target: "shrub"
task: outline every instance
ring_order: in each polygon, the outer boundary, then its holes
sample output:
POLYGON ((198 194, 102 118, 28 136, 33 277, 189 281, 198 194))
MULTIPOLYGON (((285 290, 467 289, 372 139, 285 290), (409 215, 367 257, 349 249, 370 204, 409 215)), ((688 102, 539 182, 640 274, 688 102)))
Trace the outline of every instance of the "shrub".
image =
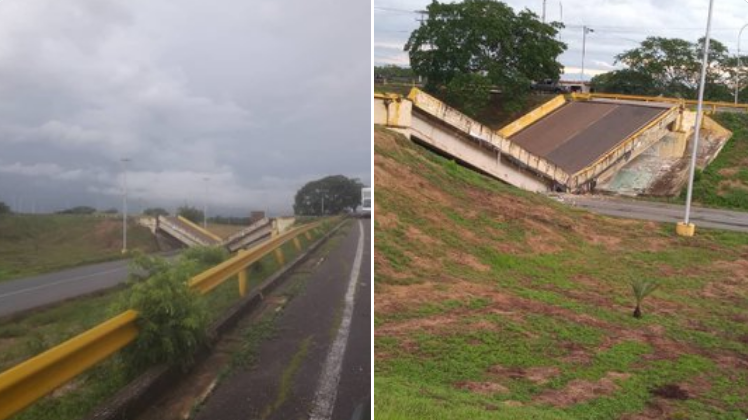
POLYGON ((180 256, 180 261, 193 261, 198 264, 202 268, 208 268, 219 264, 227 259, 229 255, 225 248, 216 246, 213 247, 205 246, 195 247, 189 248, 183 251, 180 256))
POLYGON ((125 349, 122 354, 127 364, 132 368, 138 370, 154 364, 165 363, 185 368, 193 362, 194 353, 206 339, 206 330, 210 317, 205 299, 197 292, 190 289, 187 285, 188 279, 199 271, 198 264, 191 260, 184 260, 174 264, 170 264, 160 258, 144 257, 135 261, 133 265, 140 263, 139 271, 151 273, 147 279, 133 283, 131 287, 116 304, 116 311, 133 309, 139 312, 138 326, 140 330, 136 341, 125 349))
POLYGON ((659 283, 655 280, 649 280, 637 279, 631 281, 632 291, 636 302, 636 306, 633 315, 636 318, 641 318, 641 304, 644 298, 653 292, 659 287, 659 283))

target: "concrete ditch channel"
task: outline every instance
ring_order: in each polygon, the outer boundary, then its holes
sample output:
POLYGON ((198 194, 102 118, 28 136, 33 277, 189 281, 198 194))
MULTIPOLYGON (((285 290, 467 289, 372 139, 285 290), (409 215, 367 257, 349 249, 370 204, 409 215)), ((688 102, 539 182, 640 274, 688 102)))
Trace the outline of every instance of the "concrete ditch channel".
POLYGON ((350 418, 356 413, 362 414, 370 399, 370 287, 370 220, 350 220, 339 229, 316 242, 307 252, 289 264, 227 313, 212 329, 218 339, 201 354, 200 362, 187 373, 164 367, 154 368, 94 412, 88 419, 228 419, 232 418, 259 419, 309 418, 321 406, 325 409, 319 419, 350 418), (333 386, 323 386, 330 381, 333 386))

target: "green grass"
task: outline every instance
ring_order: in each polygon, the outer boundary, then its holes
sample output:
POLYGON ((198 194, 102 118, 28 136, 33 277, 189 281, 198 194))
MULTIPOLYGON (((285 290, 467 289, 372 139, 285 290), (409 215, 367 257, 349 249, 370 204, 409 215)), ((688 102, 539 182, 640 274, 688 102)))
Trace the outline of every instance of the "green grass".
MULTIPOLYGON (((122 225, 120 219, 73 215, 0 215, 0 281, 48 272, 79 265, 122 258, 122 225)), ((153 236, 148 229, 132 223, 128 228, 128 248, 148 253, 157 251, 157 245, 153 236)))
POLYGON ((375 315, 375 398, 377 419, 427 418, 432 419, 612 419, 643 413, 654 405, 665 404, 670 418, 717 419, 746 418, 748 401, 738 395, 748 395, 748 374, 724 357, 745 361, 748 356, 748 284, 738 262, 748 250, 748 234, 704 230, 691 240, 674 236, 672 227, 643 222, 622 222, 568 208, 541 196, 514 189, 433 154, 390 132, 376 127, 375 148, 378 175, 375 262, 375 297, 391 304, 375 315), (566 395, 567 387, 582 381, 594 384, 612 373, 625 375, 612 389, 567 405, 544 402, 542 395, 566 395), (642 278, 657 280, 662 286, 644 301, 641 321, 631 316, 635 303, 629 281, 642 278), (493 373, 497 366, 509 369, 557 368, 557 373, 544 382, 493 373), (663 400, 650 392, 655 387, 674 383, 691 391, 688 400, 663 400), (462 383, 494 383, 506 388, 506 392, 473 392, 462 383), (725 286, 722 296, 705 293, 725 286), (593 238, 612 238, 611 245, 593 238))
MULTIPOLYGON (((694 201, 708 207, 714 207, 748 211, 748 170, 745 166, 748 162, 748 114, 720 113, 714 116, 715 120, 733 133, 732 137, 727 143, 716 159, 706 168, 702 171, 698 171, 695 178, 693 194, 694 201)), ((684 188, 681 199, 685 199, 686 192, 684 188)))

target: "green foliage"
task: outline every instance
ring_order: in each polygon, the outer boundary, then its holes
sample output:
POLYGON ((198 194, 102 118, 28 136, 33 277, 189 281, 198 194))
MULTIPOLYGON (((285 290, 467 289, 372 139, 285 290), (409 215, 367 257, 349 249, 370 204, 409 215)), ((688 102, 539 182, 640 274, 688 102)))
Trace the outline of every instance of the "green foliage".
POLYGON ((194 223, 198 224, 202 223, 204 216, 204 212, 195 207, 187 205, 182 205, 177 210, 177 215, 186 218, 194 223))
POLYGON ((148 208, 143 211, 143 214, 149 216, 155 217, 160 216, 168 216, 169 212, 165 209, 160 207, 154 207, 152 208, 148 208))
POLYGON ((441 3, 435 0, 427 8, 428 13, 426 21, 412 33, 404 48, 409 54, 411 66, 415 73, 426 78, 426 89, 435 94, 451 99, 451 104, 462 109, 475 109, 488 100, 489 93, 488 86, 494 86, 506 95, 508 107, 512 107, 526 96, 532 80, 558 79, 562 67, 556 58, 566 49, 566 45, 556 40, 557 31, 564 26, 559 23, 545 24, 539 21, 537 15, 527 10, 517 13, 504 3, 492 0, 468 0, 457 3, 441 3))
POLYGON ((2 202, 0 202, 0 215, 13 213, 12 212, 10 208, 6 203, 2 202))
POLYGON ((632 293, 636 302, 636 306, 633 315, 636 318, 641 318, 641 304, 644 299, 645 298, 656 290, 660 285, 658 281, 650 279, 643 279, 640 278, 631 280, 630 285, 631 283, 632 293))
POLYGON ((379 78, 383 78, 389 81, 396 79, 407 80, 409 81, 417 77, 416 76, 411 68, 407 67, 403 67, 395 65, 387 65, 383 66, 375 66, 374 69, 375 77, 379 78))
POLYGON ((229 257, 229 253, 225 248, 218 246, 200 246, 198 247, 192 247, 185 250, 180 254, 180 260, 190 260, 198 263, 202 267, 211 267, 219 264, 224 261, 229 257))
POLYGON ((206 339, 206 330, 210 317, 205 298, 187 286, 188 280, 207 266, 211 265, 218 256, 218 252, 210 249, 200 249, 181 256, 178 262, 171 264, 159 257, 137 256, 133 263, 136 272, 148 273, 147 279, 133 282, 130 289, 118 300, 114 307, 116 312, 133 309, 139 312, 138 323, 140 330, 137 340, 123 351, 123 356, 128 366, 136 371, 157 363, 177 364, 184 368, 192 363, 194 353, 206 339))
MULTIPOLYGON (((645 95, 660 95, 695 99, 700 75, 704 38, 696 42, 690 42, 682 39, 651 36, 647 38, 637 47, 615 56, 618 62, 625 64, 628 68, 596 76, 591 80, 595 91, 626 94, 645 95)), ((711 39, 705 90, 705 99, 717 101, 729 101, 733 99, 734 81, 738 71, 737 60, 729 55, 727 47, 717 40, 711 39)), ((746 78, 741 73, 741 79, 746 78)))
POLYGON ((317 216, 338 214, 347 210, 354 211, 361 201, 361 189, 365 186, 357 179, 348 178, 342 175, 335 175, 312 181, 304 185, 297 193, 295 197, 294 211, 296 215, 317 216))
POLYGON ((96 212, 96 209, 92 207, 88 206, 77 206, 68 209, 57 212, 59 214, 71 214, 84 215, 88 215, 92 214, 96 212))

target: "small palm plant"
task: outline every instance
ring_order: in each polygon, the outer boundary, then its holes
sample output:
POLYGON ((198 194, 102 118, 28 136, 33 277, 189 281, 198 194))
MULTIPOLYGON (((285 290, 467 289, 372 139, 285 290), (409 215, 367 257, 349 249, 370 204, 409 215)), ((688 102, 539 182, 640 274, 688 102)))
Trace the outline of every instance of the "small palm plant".
POLYGON ((645 297, 646 297, 656 290, 659 286, 659 283, 655 280, 651 280, 637 279, 631 281, 632 290, 634 297, 636 301, 636 306, 633 315, 636 318, 641 318, 641 304, 645 297))

